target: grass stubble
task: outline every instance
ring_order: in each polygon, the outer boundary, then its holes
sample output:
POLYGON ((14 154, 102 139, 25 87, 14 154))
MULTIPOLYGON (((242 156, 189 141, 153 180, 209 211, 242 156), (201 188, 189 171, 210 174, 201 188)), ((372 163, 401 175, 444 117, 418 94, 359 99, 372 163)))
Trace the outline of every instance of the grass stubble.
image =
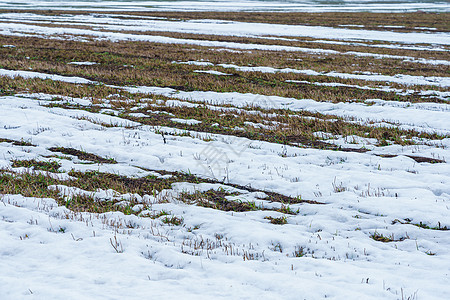
MULTIPOLYGON (((351 51, 407 56, 416 58, 449 60, 448 52, 417 51, 404 49, 373 48, 369 45, 384 45, 379 41, 367 42, 367 45, 338 45, 319 43, 308 37, 293 41, 227 36, 218 36, 161 32, 127 32, 135 34, 161 35, 178 38, 319 48, 340 51, 340 54, 319 54, 296 52, 254 50, 250 51, 222 51, 209 47, 125 41, 121 42, 97 41, 85 36, 87 42, 27 37, 0 36, 0 45, 12 45, 16 47, 0 47, 0 68, 12 70, 30 70, 43 73, 84 77, 100 84, 73 84, 49 80, 0 77, 0 97, 24 93, 42 93, 54 95, 56 101, 61 96, 90 99, 93 105, 83 106, 55 101, 45 106, 100 112, 106 103, 119 112, 119 117, 155 127, 165 126, 185 130, 187 135, 194 137, 190 132, 199 132, 230 135, 294 146, 346 151, 316 136, 317 132, 329 133, 335 136, 355 136, 377 139, 377 147, 391 144, 408 145, 416 144, 418 140, 439 140, 449 136, 358 123, 353 119, 303 111, 299 112, 252 107, 238 108, 226 106, 213 109, 211 105, 199 105, 195 107, 164 105, 170 97, 127 92, 115 86, 148 86, 169 87, 183 91, 205 91, 250 93, 331 102, 362 102, 372 99, 416 103, 425 102, 448 103, 443 98, 419 95, 421 90, 449 91, 448 89, 431 86, 405 86, 393 83, 387 84, 392 88, 416 90, 407 94, 348 86, 325 86, 316 84, 333 83, 379 88, 379 82, 285 73, 242 72, 218 66, 218 64, 233 64, 241 66, 267 66, 277 68, 310 69, 320 72, 334 71, 348 73, 366 71, 388 75, 402 74, 428 76, 449 76, 449 66, 425 64, 391 58, 378 59, 354 56, 344 53, 351 51), (215 65, 206 67, 176 63, 188 61, 208 61, 215 65), (200 120, 201 124, 187 125, 171 121, 175 118, 200 120), (199 69, 221 71, 231 76, 221 76, 193 72, 199 69), (98 63, 90 66, 79 66, 68 64, 75 61, 89 61, 98 63), (142 113, 147 117, 135 117, 131 113, 142 113), (296 83, 291 80, 307 82, 296 83)), ((29 171, 17 172, 12 169, 0 169, 0 195, 19 194, 28 197, 50 197, 74 211, 101 213, 113 211, 139 215, 144 209, 151 209, 150 202, 136 208, 142 202, 132 199, 119 206, 120 199, 101 201, 88 194, 65 197, 48 186, 60 184, 93 192, 99 189, 112 189, 121 194, 156 195, 176 182, 221 183, 180 172, 156 171, 169 177, 148 176, 143 178, 132 178, 115 174, 92 171, 69 171, 71 179, 63 180, 49 174, 61 172, 61 164, 53 159, 41 160, 12 160, 12 168, 25 167, 29 171)), ((269 13, 157 12, 127 12, 125 18, 144 16, 166 17, 170 20, 217 19, 245 22, 258 22, 286 24, 341 26, 347 24, 364 25, 364 29, 385 30, 382 26, 404 26, 391 31, 408 32, 426 31, 443 32, 450 31, 446 13, 377 14, 373 13, 269 13)), ((229 200, 240 195, 220 189, 191 193, 181 193, 179 200, 187 204, 226 211, 239 212, 265 210, 284 214, 279 217, 266 216, 267 221, 275 225, 289 224, 287 216, 300 213, 291 209, 289 205, 302 203, 321 204, 316 202, 265 191, 268 202, 282 202, 281 209, 268 209, 253 202, 229 200)), ((99 164, 114 164, 118 161, 71 148, 55 147, 48 150, 99 164)), ((148 216, 160 219, 166 224, 181 226, 185 220, 162 210, 148 216)), ((413 224, 407 220, 394 220, 393 224, 398 223, 411 225, 430 230, 449 230, 444 225, 431 226, 424 223, 413 224)), ((395 242, 403 240, 374 232, 370 237, 379 242, 395 242)), ((29 142, 0 138, 0 142, 10 143, 18 148, 35 146, 29 142)), ((443 163, 440 159, 427 159, 409 156, 418 162, 443 163)), ((229 184, 227 185, 250 192, 259 191, 252 188, 229 184)), ((67 13, 62 11, 38 11, 43 14, 52 15, 67 13)), ((86 14, 91 12, 71 12, 71 14, 86 14)), ((59 159, 68 157, 54 154, 59 159)), ((297 257, 305 255, 301 250, 297 257)))

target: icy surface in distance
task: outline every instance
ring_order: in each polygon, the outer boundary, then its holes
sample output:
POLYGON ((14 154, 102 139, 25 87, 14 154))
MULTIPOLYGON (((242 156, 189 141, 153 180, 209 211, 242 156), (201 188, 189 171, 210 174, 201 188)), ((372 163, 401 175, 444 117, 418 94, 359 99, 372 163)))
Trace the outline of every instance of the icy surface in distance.
POLYGON ((0 0, 0 8, 52 9, 61 9, 70 10, 74 9, 83 10, 90 10, 99 9, 125 11, 128 10, 151 10, 194 11, 298 11, 313 12, 336 11, 353 11, 396 12, 415 11, 419 10, 426 11, 449 11, 450 5, 445 1, 426 0, 422 1, 388 0, 372 0, 338 1, 334 0, 324 1, 298 0, 276 1, 271 0, 267 1, 228 1, 224 0, 214 1, 75 1, 50 1, 32 0, 28 1, 6 0, 0 0))

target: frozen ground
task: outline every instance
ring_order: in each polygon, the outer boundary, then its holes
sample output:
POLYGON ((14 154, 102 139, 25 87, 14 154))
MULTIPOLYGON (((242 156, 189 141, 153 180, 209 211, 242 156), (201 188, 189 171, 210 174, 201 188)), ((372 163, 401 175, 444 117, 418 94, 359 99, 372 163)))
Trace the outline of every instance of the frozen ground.
MULTIPOLYGON (((121 119, 79 111, 42 108, 45 99, 22 97, 1 97, 1 136, 9 138, 30 140, 39 147, 19 147, 1 142, 2 167, 8 167, 11 159, 39 159, 51 153, 45 148, 53 146, 73 147, 117 159, 118 165, 88 167, 62 160, 63 170, 92 169, 134 176, 146 176, 146 172, 132 166, 190 172, 208 177, 226 174, 229 182, 319 201, 326 205, 303 204, 290 206, 300 214, 287 217, 287 225, 273 225, 263 218, 269 214, 276 218, 282 214, 262 211, 234 213, 188 205, 171 198, 168 203, 159 203, 158 199, 149 200, 153 211, 165 210, 184 218, 184 225, 178 227, 167 225, 158 220, 114 213, 103 214, 73 213, 57 205, 53 199, 26 198, 19 195, 3 195, 0 213, 2 217, 1 278, 3 299, 17 299, 28 295, 40 299, 59 298, 62 293, 69 299, 90 298, 140 298, 149 294, 169 298, 179 296, 207 298, 263 298, 306 299, 351 297, 400 299, 402 291, 409 296, 417 293, 422 299, 443 299, 448 292, 449 231, 425 229, 406 224, 390 224, 395 220, 410 219, 412 223, 424 222, 432 226, 450 226, 449 212, 450 174, 448 164, 417 163, 408 157, 388 158, 375 157, 372 153, 343 153, 332 151, 285 148, 286 156, 280 156, 281 148, 273 144, 217 136, 215 142, 204 142, 190 138, 170 137, 166 144, 149 126, 139 126, 135 129, 115 128, 108 129, 73 117, 85 115, 89 118, 110 119, 117 124, 121 119), (227 253, 224 245, 214 246, 210 250, 190 248, 182 245, 192 241, 208 240, 215 244, 223 239, 236 253, 227 253), (232 161, 215 161, 210 165, 205 151, 208 147, 227 155, 232 161), (375 232, 405 240, 383 244, 368 237, 375 232), (124 253, 116 253, 109 241, 117 238, 124 253), (259 256, 256 260, 247 261, 243 258, 246 253, 259 256), (301 248, 306 252, 304 257, 294 257, 295 251, 301 248), (336 184, 344 190, 337 193, 336 184)), ((448 138, 443 149, 428 147, 392 147, 388 153, 448 157, 448 138)), ((180 190, 216 188, 212 186, 185 184, 176 186, 168 193, 173 197, 180 190)), ((244 192, 241 199, 248 202, 256 196, 244 192)), ((256 200, 268 207, 277 204, 256 200)))
POLYGON ((0 8, 13 9, 47 9, 56 8, 69 10, 78 9, 86 9, 90 10, 103 9, 122 11, 148 10, 197 11, 301 11, 312 12, 335 11, 373 11, 378 12, 394 11, 399 12, 423 10, 424 11, 449 11, 448 5, 445 1, 427 0, 422 1, 388 0, 375 1, 371 0, 341 1, 334 0, 326 1, 309 0, 267 1, 250 0, 246 1, 221 0, 215 1, 184 1, 182 0, 174 1, 88 1, 71 0, 69 1, 51 1, 33 0, 26 2, 14 0, 0 0, 0 8))
MULTIPOLYGON (((132 108, 125 111, 114 106, 110 95, 104 99, 79 98, 62 95, 21 91, 0 96, 0 185, 10 176, 25 180, 27 175, 58 179, 57 184, 44 185, 45 189, 58 192, 67 205, 78 195, 120 206, 131 206, 127 214, 117 211, 99 213, 70 210, 51 197, 24 197, 25 192, 6 193, 0 189, 0 299, 172 299, 178 297, 193 299, 447 299, 450 291, 450 130, 449 77, 428 77, 405 74, 400 75, 333 73, 262 66, 221 65, 228 71, 275 73, 305 73, 313 78, 344 77, 379 84, 381 80, 386 86, 357 86, 362 90, 373 89, 394 91, 399 94, 419 93, 438 96, 439 102, 406 102, 380 100, 332 102, 235 92, 201 91, 184 91, 166 87, 105 85, 148 95, 148 99, 139 103, 127 98, 132 108), (357 135, 339 136, 316 131, 325 141, 348 149, 339 151, 291 145, 195 130, 204 120, 170 115, 171 121, 187 128, 148 125, 136 118, 150 118, 168 107, 195 107, 205 105, 208 109, 269 115, 300 112, 317 112, 361 125, 390 127, 439 134, 439 139, 413 137, 413 145, 402 145, 390 140, 386 146, 375 139, 357 135), (70 186, 76 172, 94 171, 136 178, 168 179, 174 171, 197 176, 198 182, 179 181, 162 190, 147 194, 122 193, 106 188, 91 190, 70 186), (183 201, 184 193, 228 191, 226 200, 239 204, 246 203, 254 208, 246 211, 220 210, 183 201), (73 155, 56 152, 51 147, 71 148, 116 160, 116 164, 105 162, 92 164, 73 155), (48 162, 55 161, 61 166, 55 171, 45 172, 35 168, 17 166, 14 162, 33 160, 48 162), (269 200, 271 193, 309 201, 289 204, 269 200), (401 90, 390 85, 399 83, 414 90, 401 90), (158 100, 159 96, 171 97, 165 102, 158 100), (277 218, 282 224, 270 223, 277 218)), ((76 40, 88 37, 107 40, 130 40, 247 50, 259 47, 272 51, 328 52, 332 50, 273 45, 197 40, 122 33, 119 26, 136 26, 128 20, 88 16, 75 20, 70 16, 54 17, 56 22, 84 22, 95 28, 48 27, 20 22, 48 22, 52 17, 29 14, 4 14, 0 34, 7 36, 38 36, 51 39, 76 40)), ((428 50, 449 45, 449 33, 397 33, 381 30, 358 36, 361 42, 384 39, 388 49, 407 43, 428 50)), ((58 84, 96 85, 102 82, 80 77, 31 71, 24 65, 14 70, 0 69, 1 78, 42 78, 58 84)), ((191 32, 225 35, 228 27, 243 35, 262 35, 259 25, 249 26, 215 20, 192 22, 191 32)), ((311 26, 310 33, 302 33, 301 28, 282 25, 278 35, 329 37, 327 28, 311 26)), ((194 65, 199 76, 233 76, 210 69, 215 65, 204 61, 178 61, 171 65, 194 65)), ((167 21, 152 21, 140 26, 145 31, 160 31, 167 21)), ((357 30, 339 29, 340 38, 345 42, 356 39, 357 30)), ((78 68, 94 68, 101 64, 91 61, 71 62, 78 68)), ((431 59, 420 61, 419 54, 415 62, 419 67, 435 65, 431 59)), ((270 128, 274 123, 247 123, 256 128, 270 128)), ((170 25, 173 31, 182 32, 183 26, 173 20, 170 25)), ((449 60, 440 59, 442 67, 448 70, 449 60)), ((130 2, 111 3, 114 9, 130 2)), ((414 5, 440 6, 439 2, 432 3, 414 5)), ((278 5, 288 8, 295 4, 283 3, 278 5)), ((12 49, 16 45, 3 45, 4 49, 12 49)), ((313 82, 316 86, 334 83, 313 82)), ((345 56, 358 54, 340 53, 345 56)))

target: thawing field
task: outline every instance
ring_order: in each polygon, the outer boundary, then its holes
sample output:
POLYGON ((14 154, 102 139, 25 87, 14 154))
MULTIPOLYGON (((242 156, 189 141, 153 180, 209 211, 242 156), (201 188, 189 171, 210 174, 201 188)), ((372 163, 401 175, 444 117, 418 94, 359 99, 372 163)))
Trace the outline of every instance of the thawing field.
POLYGON ((450 29, 448 13, 271 13, 32 11, 2 11, 0 15, 0 299, 138 299, 183 297, 189 299, 445 299, 450 292, 450 29))
POLYGON ((328 0, 248 0, 244 1, 228 0, 203 1, 201 0, 176 0, 172 1, 158 0, 143 0, 139 1, 125 0, 108 1, 98 0, 90 1, 70 0, 66 1, 48 0, 31 0, 27 1, 13 0, 0 0, 0 8, 5 9, 49 9, 88 10, 133 11, 249 11, 292 11, 313 12, 336 11, 360 11, 383 12, 404 12, 421 10, 422 11, 449 12, 449 6, 447 2, 443 0, 328 0))

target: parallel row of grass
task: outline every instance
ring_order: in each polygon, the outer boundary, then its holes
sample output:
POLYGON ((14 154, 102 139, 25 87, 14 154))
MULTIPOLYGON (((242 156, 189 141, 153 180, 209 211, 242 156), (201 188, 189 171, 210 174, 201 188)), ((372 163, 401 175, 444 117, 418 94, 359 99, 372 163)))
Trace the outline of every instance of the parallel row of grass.
MULTIPOLYGON (((291 12, 212 12, 194 11, 190 12, 186 11, 173 12, 167 11, 162 12, 154 11, 128 11, 122 12, 118 11, 114 11, 114 15, 122 15, 122 18, 128 18, 133 15, 133 19, 139 16, 149 16, 163 18, 176 21, 183 20, 210 19, 227 20, 241 22, 250 22, 280 24, 299 25, 306 25, 331 26, 335 27, 348 24, 357 25, 364 25, 365 29, 376 30, 384 30, 386 29, 378 26, 404 26, 401 28, 389 28, 389 30, 402 32, 409 31, 421 31, 416 27, 421 27, 436 28, 437 31, 442 31, 446 32, 450 31, 450 24, 447 24, 449 13, 440 12, 438 13, 424 12, 400 13, 346 12, 327 12, 313 13, 291 12)), ((14 12, 22 12, 50 15, 71 14, 69 15, 91 14, 93 11, 35 10, 14 10, 14 12)), ((11 10, 0 10, 0 13, 11 12, 11 10)), ((358 29, 358 27, 350 27, 353 29, 358 29)))
MULTIPOLYGON (((199 34, 181 32, 155 31, 112 30, 99 28, 99 26, 86 24, 84 25, 67 23, 63 24, 65 28, 71 28, 91 30, 101 32, 113 32, 123 34, 161 36, 182 39, 226 42, 265 45, 276 45, 294 47, 331 50, 339 52, 352 58, 356 57, 348 52, 356 52, 402 56, 417 58, 448 60, 449 56, 446 51, 419 50, 409 49, 402 44, 380 41, 363 41, 356 43, 349 42, 344 44, 341 39, 317 39, 309 37, 297 37, 287 36, 283 37, 277 36, 247 37, 243 36, 223 35, 199 34), (380 47, 384 45, 396 45, 400 47, 380 47)), ((396 71, 401 73, 407 70, 415 72, 415 63, 411 63, 400 59, 391 58, 386 61, 383 61, 381 66, 370 64, 365 67, 375 70, 378 66, 378 70, 392 73, 396 71), (384 67, 388 65, 394 70, 384 67)), ((327 58, 334 59, 339 70, 350 72, 354 69, 357 64, 351 64, 345 65, 342 60, 348 60, 348 58, 340 58, 341 54, 327 54, 327 58)), ((15 21, 16 24, 34 25, 42 27, 58 28, 62 25, 58 23, 22 22, 15 21)), ((307 56, 303 56, 303 64, 305 67, 309 63, 311 68, 321 66, 312 64, 307 56)), ((439 73, 440 66, 432 66, 432 69, 425 68, 425 72, 429 72, 433 70, 439 73)), ((82 37, 86 39, 93 39, 92 37, 86 36, 82 37)), ((441 48, 448 50, 446 45, 442 45, 441 48)), ((360 58, 356 58, 362 62, 368 61, 360 58)), ((295 61, 290 63, 295 65, 295 61)), ((248 53, 246 50, 242 53, 248 53)), ((274 63, 270 61, 266 63, 274 63)))
MULTIPOLYGON (((255 107, 249 107, 242 109, 235 109, 231 106, 213 109, 206 105, 198 105, 194 107, 180 106, 167 106, 164 102, 171 99, 163 96, 143 94, 132 94, 117 88, 113 88, 103 85, 81 85, 49 80, 0 77, 0 83, 3 87, 2 95, 11 95, 22 92, 35 93, 44 93, 91 99, 93 104, 89 106, 83 106, 57 101, 46 105, 50 107, 60 107, 68 109, 81 109, 97 113, 107 104, 120 113, 120 117, 143 124, 155 126, 166 126, 185 130, 187 135, 194 136, 187 131, 191 131, 240 136, 255 140, 261 140, 295 146, 304 146, 325 149, 340 149, 334 145, 328 143, 316 132, 321 132, 343 137, 354 136, 377 139, 379 145, 384 146, 392 143, 403 145, 417 144, 417 138, 437 140, 447 137, 443 135, 394 128, 358 124, 352 119, 303 111, 295 111, 275 109, 263 109, 255 107), (188 125, 172 121, 172 118, 189 119, 195 119, 202 122, 200 124, 188 125), (130 113, 141 113, 147 117, 136 117, 130 113), (259 124, 264 126, 258 127, 253 124, 259 124)), ((104 126, 116 126, 113 124, 102 124, 104 126)), ((59 96, 54 99, 59 100, 59 96)))
MULTIPOLYGON (((345 150, 326 142, 318 132, 326 133, 341 137, 354 136, 377 139, 377 145, 384 146, 391 144, 410 145, 417 143, 417 138, 431 140, 438 140, 448 137, 434 133, 419 132, 411 129, 407 130, 394 127, 390 128, 381 126, 362 125, 341 117, 305 111, 295 112, 288 110, 268 110, 251 108, 243 109, 234 109, 230 107, 219 107, 212 109, 207 105, 200 104, 194 107, 184 106, 169 106, 160 102, 168 99, 157 99, 159 103, 153 100, 143 98, 134 102, 129 100, 108 100, 108 104, 119 113, 119 117, 147 125, 156 126, 165 126, 185 130, 184 136, 198 137, 189 131, 229 135, 244 137, 251 139, 271 142, 294 146, 319 148, 320 149, 345 150), (189 125, 174 121, 173 118, 184 119, 194 119, 202 123, 189 125), (135 116, 136 112, 147 116, 135 116), (141 104, 147 104, 143 108, 141 104)), ((97 100, 95 105, 84 107, 59 102, 47 104, 48 107, 61 107, 67 109, 84 109, 94 112, 100 112, 103 106, 101 100, 97 100)), ((114 126, 106 124, 99 125, 114 126)), ((87 120, 93 122, 96 120, 87 120)))
MULTIPOLYGON (((141 178, 132 178, 115 174, 92 171, 85 172, 73 171, 68 172, 72 179, 63 180, 44 172, 37 172, 31 171, 18 173, 7 169, 0 169, 0 194, 20 194, 27 197, 52 198, 62 205, 76 212, 87 212, 102 213, 110 211, 120 211, 126 214, 138 214, 143 210, 148 209, 152 203, 146 203, 138 210, 132 208, 136 205, 142 203, 135 198, 127 199, 127 205, 117 205, 121 200, 114 200, 100 201, 88 194, 75 195, 69 198, 63 196, 57 191, 48 187, 52 185, 63 185, 94 192, 100 189, 107 190, 111 189, 121 194, 151 195, 155 196, 164 189, 171 189, 172 184, 176 182, 184 182, 199 183, 203 182, 218 183, 212 180, 199 178, 191 174, 176 172, 161 172, 162 174, 171 176, 160 177, 156 176, 149 176, 141 178)), ((228 211, 269 210, 258 206, 253 203, 227 200, 225 196, 234 195, 239 195, 239 193, 227 193, 220 189, 194 193, 195 194, 182 193, 178 199, 187 203, 228 211), (206 201, 201 201, 206 196, 216 204, 206 205, 206 201)), ((26 167, 48 172, 59 172, 60 164, 56 161, 18 160, 14 160, 11 167, 26 167)), ((277 210, 284 213, 295 214, 288 205, 305 202, 312 203, 319 203, 285 196, 271 192, 267 192, 267 201, 283 202, 282 208, 277 210)), ((258 190, 235 185, 229 185, 253 192, 258 190)), ((167 201, 164 197, 160 197, 159 202, 167 201)), ((150 215, 155 218, 160 216, 150 215)))
MULTIPOLYGON (((168 178, 149 176, 142 178, 131 178, 115 174, 92 171, 84 172, 70 171, 69 175, 77 179, 61 180, 49 175, 49 173, 25 172, 18 173, 7 169, 0 169, 0 194, 20 194, 27 197, 52 198, 56 200, 58 204, 63 205, 75 212, 83 212, 102 213, 112 211, 120 211, 126 214, 134 214, 138 215, 144 210, 151 210, 151 203, 145 203, 138 209, 133 208, 138 204, 142 203, 135 198, 127 199, 127 205, 119 205, 121 200, 114 200, 101 201, 88 194, 78 194, 69 198, 63 197, 56 189, 49 189, 50 185, 60 184, 83 189, 89 191, 112 189, 122 194, 129 193, 143 195, 157 195, 160 190, 169 189, 174 182, 214 182, 196 177, 190 174, 172 172, 173 176, 168 178)), ((196 205, 209 208, 226 211, 242 212, 259 210, 280 212, 286 215, 295 215, 300 212, 292 210, 288 204, 303 203, 321 204, 317 202, 303 200, 299 198, 292 198, 270 192, 264 192, 269 196, 264 200, 282 202, 281 208, 268 209, 257 205, 253 202, 234 200, 228 200, 229 196, 237 197, 241 194, 234 192, 228 192, 222 189, 191 193, 181 193, 178 199, 190 205, 196 205)), ((35 170, 56 171, 57 162, 21 161, 13 161, 13 166, 33 166, 35 170)), ((183 223, 183 219, 175 216, 170 216, 170 213, 163 210, 146 216, 154 219, 164 217, 161 222, 178 226, 183 223)), ((395 219, 392 223, 410 224, 425 229, 446 231, 450 229, 440 224, 434 227, 423 223, 412 223, 410 219, 402 220, 395 219)), ((405 237, 395 239, 393 235, 386 236, 375 231, 370 237, 376 241, 385 242, 403 241, 405 237)), ((264 218, 273 224, 280 225, 287 224, 287 216, 275 217, 268 216, 264 218)), ((250 191, 258 191, 256 190, 246 188, 250 191)), ((166 200, 161 198, 160 203, 166 200)))
MULTIPOLYGON (((0 37, 0 43, 15 44, 17 48, 0 48, 0 67, 15 70, 31 70, 40 72, 82 77, 109 84, 124 85, 138 85, 170 87, 186 91, 200 90, 198 91, 237 92, 310 99, 335 102, 356 101, 363 101, 367 99, 379 99, 395 101, 422 102, 444 102, 436 97, 425 97, 417 94, 401 95, 391 92, 344 86, 320 86, 288 81, 331 82, 360 86, 378 86, 383 83, 369 81, 321 76, 313 76, 291 73, 279 73, 243 72, 218 66, 204 67, 182 64, 174 64, 173 61, 197 61, 203 59, 215 64, 224 63, 232 63, 237 65, 272 66, 277 68, 312 69, 320 72, 337 71, 349 73, 362 70, 376 73, 395 74, 416 74, 434 76, 446 76, 449 72, 449 67, 441 65, 403 64, 388 59, 378 60, 368 57, 356 58, 344 55, 324 56, 302 53, 295 53, 259 51, 248 53, 236 53, 212 51, 203 47, 149 43, 127 42, 112 43, 107 41, 87 43, 69 41, 47 40, 32 38, 0 37), (222 71, 234 76, 220 76, 193 72, 198 69, 222 71), (79 66, 67 64, 73 61, 91 61, 99 64, 88 66, 79 66)), ((408 87, 391 83, 390 86, 404 89, 409 88, 447 90, 433 86, 408 87)))

